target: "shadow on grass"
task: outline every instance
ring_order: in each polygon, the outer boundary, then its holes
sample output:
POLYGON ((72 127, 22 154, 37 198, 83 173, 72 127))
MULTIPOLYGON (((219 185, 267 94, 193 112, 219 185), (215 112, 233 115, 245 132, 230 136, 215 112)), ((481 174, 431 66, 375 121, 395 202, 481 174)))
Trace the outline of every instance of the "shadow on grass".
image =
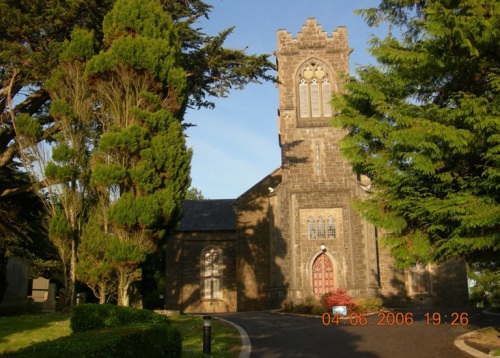
POLYGON ((37 342, 54 339, 70 334, 71 332, 69 321, 70 315, 57 313, 55 314, 30 314, 16 315, 0 316, 0 353, 14 350, 31 345, 32 343, 37 342))

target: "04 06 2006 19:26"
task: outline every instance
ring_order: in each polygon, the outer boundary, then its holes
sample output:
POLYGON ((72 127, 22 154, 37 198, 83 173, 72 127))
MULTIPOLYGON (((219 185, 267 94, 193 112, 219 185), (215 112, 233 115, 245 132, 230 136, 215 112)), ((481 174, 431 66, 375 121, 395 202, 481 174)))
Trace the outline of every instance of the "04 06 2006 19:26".
MULTIPOLYGON (((378 326, 410 326, 414 324, 414 315, 410 312, 405 313, 399 312, 378 312, 375 320, 369 320, 367 313, 351 313, 345 318, 341 318, 338 313, 332 315, 328 312, 325 312, 322 317, 322 322, 324 326, 335 325, 344 325, 349 324, 355 326, 377 325, 378 326)), ((427 326, 431 325, 436 326, 443 324, 449 324, 453 326, 464 326, 468 324, 468 312, 457 313, 453 311, 449 317, 438 312, 434 312, 432 313, 425 313, 423 317, 427 326)))

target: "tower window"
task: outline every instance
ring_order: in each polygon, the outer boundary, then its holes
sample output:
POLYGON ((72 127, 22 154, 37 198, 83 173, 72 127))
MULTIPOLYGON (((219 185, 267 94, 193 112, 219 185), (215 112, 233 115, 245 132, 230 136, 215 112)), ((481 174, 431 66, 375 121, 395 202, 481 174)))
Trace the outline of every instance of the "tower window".
POLYGON ((317 233, 318 239, 325 239, 326 237, 325 222, 323 218, 323 217, 320 216, 318 219, 317 228, 317 233))
POLYGON ((308 239, 312 239, 310 240, 316 239, 316 224, 314 218, 311 216, 310 216, 307 223, 307 227, 308 239))
POLYGON ((327 231, 328 239, 335 239, 336 237, 335 219, 331 216, 328 219, 327 227, 327 231))
POLYGON ((303 67, 299 74, 299 87, 298 91, 299 95, 300 118, 311 118, 332 117, 332 110, 330 104, 331 90, 330 81, 330 77, 325 65, 320 62, 315 60, 311 60, 303 67))

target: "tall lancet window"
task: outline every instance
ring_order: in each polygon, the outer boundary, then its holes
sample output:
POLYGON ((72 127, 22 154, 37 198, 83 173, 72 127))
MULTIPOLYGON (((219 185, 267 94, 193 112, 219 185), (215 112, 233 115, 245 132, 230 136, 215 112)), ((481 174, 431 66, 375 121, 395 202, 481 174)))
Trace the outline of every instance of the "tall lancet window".
POLYGON ((316 240, 316 224, 314 218, 311 216, 310 216, 307 223, 307 229, 308 239, 314 240, 315 238, 316 240))
POLYGON ((299 72, 298 84, 299 104, 299 112, 300 118, 313 118, 332 117, 332 109, 329 103, 332 91, 331 84, 332 77, 327 69, 327 66, 320 61, 316 60, 309 60, 306 64, 302 66, 299 72))
POLYGON ((336 234, 335 219, 331 216, 329 216, 327 226, 327 235, 328 239, 334 239, 336 238, 336 234))
POLYGON ((326 237, 326 235, 325 222, 322 216, 319 216, 317 226, 317 235, 318 239, 325 239, 326 237))
POLYGON ((202 279, 203 291, 202 289, 204 299, 213 299, 211 300, 221 299, 221 280, 222 260, 220 251, 216 248, 212 247, 203 250, 202 255, 202 279))
POLYGON ((321 143, 317 142, 315 144, 315 174, 319 176, 320 174, 321 176, 321 161, 320 144, 321 143))

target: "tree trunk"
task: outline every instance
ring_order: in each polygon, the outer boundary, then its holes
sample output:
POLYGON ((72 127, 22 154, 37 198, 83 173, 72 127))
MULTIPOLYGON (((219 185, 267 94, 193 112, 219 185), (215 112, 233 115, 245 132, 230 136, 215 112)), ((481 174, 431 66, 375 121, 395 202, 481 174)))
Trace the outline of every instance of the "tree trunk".
POLYGON ((69 281, 70 281, 70 293, 69 291, 70 303, 69 301, 70 308, 74 306, 76 302, 76 261, 77 263, 76 254, 76 239, 73 238, 71 245, 71 253, 69 281))
POLYGON ((130 281, 127 277, 127 272, 121 272, 119 273, 118 294, 118 305, 121 306, 129 306, 129 296, 128 289, 130 285, 130 281))

